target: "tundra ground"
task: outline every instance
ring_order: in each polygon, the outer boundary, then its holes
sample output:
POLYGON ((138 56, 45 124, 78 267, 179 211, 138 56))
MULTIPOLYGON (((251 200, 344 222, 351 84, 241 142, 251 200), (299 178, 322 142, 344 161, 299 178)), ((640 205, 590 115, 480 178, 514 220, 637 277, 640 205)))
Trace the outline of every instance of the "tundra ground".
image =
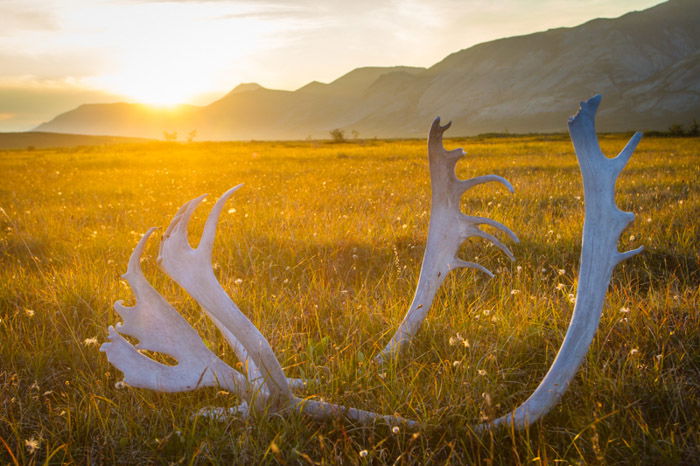
MULTIPOLYGON (((537 385, 555 356, 569 321, 575 295, 584 203, 579 171, 568 136, 447 139, 446 148, 464 147, 468 154, 457 166, 461 178, 493 173, 507 177, 517 190, 513 195, 496 183, 477 187, 463 196, 463 211, 500 220, 519 235, 521 244, 510 244, 518 260, 513 263, 480 239, 466 242, 460 254, 497 272, 493 280, 470 268, 450 274, 413 346, 397 364, 379 368, 370 362, 402 320, 417 281, 429 221, 430 189, 424 140, 374 141, 334 144, 316 142, 145 144, 0 152, 0 432, 0 463, 173 463, 196 464, 309 463, 626 464, 689 464, 700 458, 700 317, 699 308, 700 146, 699 139, 644 138, 617 184, 617 205, 636 214, 636 220, 622 235, 620 251, 643 245, 647 251, 615 268, 599 330, 585 362, 558 407, 527 431, 474 435, 469 425, 514 409, 537 385), (342 419, 319 423, 297 415, 253 420, 229 419, 219 422, 192 416, 201 407, 235 405, 234 395, 212 389, 170 395, 115 385, 122 377, 98 350, 108 326, 120 320, 112 308, 114 300, 134 301, 121 275, 136 241, 150 226, 166 226, 180 205, 204 192, 216 196, 240 182, 246 184, 228 203, 214 248, 214 267, 225 289, 267 337, 289 376, 319 379, 304 394, 360 408, 417 419, 426 425, 422 430, 393 432, 385 426, 357 427, 342 419)), ((236 363, 228 346, 194 302, 157 268, 155 239, 142 266, 152 283, 196 327, 208 345, 232 365, 236 363)), ((624 136, 601 137, 603 151, 612 156, 624 146, 624 136)), ((211 199, 196 213, 193 238, 200 232, 211 199)))

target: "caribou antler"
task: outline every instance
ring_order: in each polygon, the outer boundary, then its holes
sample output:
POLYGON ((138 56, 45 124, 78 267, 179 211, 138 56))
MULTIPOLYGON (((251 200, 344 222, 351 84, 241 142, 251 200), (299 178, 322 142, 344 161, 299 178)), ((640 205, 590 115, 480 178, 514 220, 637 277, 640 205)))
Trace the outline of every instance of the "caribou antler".
POLYGON ((459 268, 475 268, 493 277, 492 272, 479 264, 462 260, 456 256, 461 244, 469 237, 479 237, 491 242, 504 252, 513 261, 514 256, 508 247, 494 236, 479 229, 479 225, 487 224, 504 232, 515 242, 519 241, 516 235, 509 229, 500 223, 485 217, 468 216, 460 211, 460 201, 463 193, 474 186, 489 182, 498 182, 514 193, 512 185, 505 178, 495 175, 486 175, 464 180, 458 179, 455 173, 456 162, 465 155, 463 149, 445 150, 443 146, 443 134, 452 124, 441 126, 439 117, 434 120, 428 136, 428 152, 432 192, 430 221, 427 242, 417 286, 413 300, 402 322, 393 336, 381 353, 376 356, 375 360, 380 363, 400 353, 418 331, 431 305, 437 291, 450 271, 459 268))
POLYGON ((641 138, 641 133, 636 133, 617 157, 611 159, 602 154, 595 131, 595 115, 602 97, 597 95, 581 104, 579 112, 569 120, 568 126, 583 178, 585 211, 582 245, 576 300, 571 320, 561 347, 551 367, 538 387, 528 399, 511 413, 493 421, 493 425, 514 424, 516 428, 522 428, 536 421, 550 410, 562 396, 586 355, 599 324, 605 297, 613 269, 620 262, 642 251, 643 247, 622 253, 618 252, 617 245, 620 234, 634 219, 634 213, 620 211, 615 203, 614 191, 617 178, 628 161, 641 138))
MULTIPOLYGON (((235 411, 246 412, 251 405, 255 412, 279 412, 294 409, 319 419, 343 415, 359 423, 385 422, 413 427, 419 425, 414 421, 294 396, 280 364, 267 341, 231 300, 216 279, 211 266, 211 254, 219 213, 238 186, 226 193, 217 201, 207 220, 199 247, 192 249, 187 240, 188 221, 203 196, 185 204, 175 216, 162 241, 159 262, 163 270, 194 297, 232 345, 238 357, 249 365, 248 378, 234 370, 210 352, 192 328, 148 283, 141 272, 139 260, 151 229, 140 241, 131 257, 126 277, 134 291, 138 303, 131 309, 118 302, 115 306, 125 323, 109 330, 109 342, 101 345, 111 363, 124 372, 126 381, 135 386, 166 391, 190 390, 200 386, 223 386, 240 396, 244 403, 235 411), (120 335, 119 331, 139 339, 138 348, 165 353, 178 359, 178 366, 165 366, 146 357, 120 335)), ((638 132, 616 158, 608 159, 600 151, 594 127, 594 116, 600 102, 600 95, 582 103, 579 113, 568 122, 583 178, 586 205, 578 289, 573 315, 562 346, 551 368, 533 394, 512 413, 476 428, 483 429, 506 424, 522 429, 548 412, 559 400, 582 362, 598 326, 606 292, 614 265, 640 252, 642 248, 622 253, 618 252, 616 246, 620 233, 635 218, 632 213, 619 211, 614 202, 615 181, 633 152, 641 136, 638 132)), ((510 186, 504 179, 492 176, 460 181, 454 175, 454 163, 462 155, 461 151, 443 151, 441 137, 445 129, 436 119, 431 130, 429 148, 433 186, 433 216, 416 298, 399 332, 383 355, 395 353, 417 329, 425 313, 416 301, 429 304, 445 274, 457 266, 482 267, 461 261, 454 256, 460 243, 467 237, 476 235, 488 239, 507 252, 507 248, 490 235, 479 230, 475 225, 490 224, 516 238, 507 228, 491 220, 463 215, 458 209, 460 194, 474 184, 496 180, 510 186)))
POLYGON ((201 196, 185 204, 176 214, 162 239, 158 261, 162 269, 194 298, 224 335, 239 357, 248 367, 248 378, 223 362, 208 349, 191 326, 155 291, 142 274, 139 263, 146 242, 154 229, 148 230, 132 253, 126 277, 135 293, 138 304, 130 309, 117 302, 115 307, 124 320, 124 324, 109 328, 109 342, 102 345, 101 350, 107 353, 108 360, 125 374, 125 382, 133 386, 164 391, 183 391, 205 386, 221 386, 238 395, 244 402, 233 411, 246 414, 251 406, 257 412, 271 413, 294 409, 315 418, 323 419, 343 415, 354 421, 365 424, 379 421, 414 426, 415 422, 391 415, 384 415, 316 400, 298 398, 292 394, 289 383, 267 340, 227 295, 215 277, 211 264, 211 255, 218 219, 226 201, 241 185, 223 194, 214 206, 207 219, 199 245, 195 249, 190 246, 187 237, 188 224, 193 212, 205 196, 201 196), (175 367, 161 364, 140 353, 139 349, 165 353, 179 361, 175 367), (119 332, 132 336, 140 340, 137 346, 131 345, 119 332))

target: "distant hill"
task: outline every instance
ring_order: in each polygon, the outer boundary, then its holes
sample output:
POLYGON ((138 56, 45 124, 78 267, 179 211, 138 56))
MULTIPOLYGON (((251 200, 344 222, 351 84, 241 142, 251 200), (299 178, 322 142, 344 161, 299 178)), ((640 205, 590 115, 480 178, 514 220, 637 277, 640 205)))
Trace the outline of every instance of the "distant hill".
POLYGON ((73 134, 66 134, 43 132, 18 132, 6 133, 0 132, 0 150, 15 149, 68 147, 117 144, 122 143, 145 142, 149 139, 109 136, 100 136, 73 134))
POLYGON ((362 137, 411 137, 424 135, 430 122, 437 115, 454 122, 453 135, 470 135, 487 132, 546 132, 565 131, 567 117, 576 111, 578 102, 598 92, 606 99, 599 114, 599 129, 606 131, 665 129, 675 123, 687 124, 700 117, 700 0, 671 0, 640 12, 632 12, 615 19, 597 19, 573 28, 562 28, 483 43, 452 54, 430 68, 398 67, 372 67, 356 69, 328 84, 314 81, 294 91, 271 90, 254 83, 242 84, 220 99, 204 107, 189 106, 167 111, 158 111, 136 104, 85 105, 59 116, 37 128, 42 131, 121 135, 160 138, 164 131, 177 131, 181 134, 197 129, 199 139, 302 139, 306 137, 328 137, 328 131, 335 128, 358 131, 362 137))

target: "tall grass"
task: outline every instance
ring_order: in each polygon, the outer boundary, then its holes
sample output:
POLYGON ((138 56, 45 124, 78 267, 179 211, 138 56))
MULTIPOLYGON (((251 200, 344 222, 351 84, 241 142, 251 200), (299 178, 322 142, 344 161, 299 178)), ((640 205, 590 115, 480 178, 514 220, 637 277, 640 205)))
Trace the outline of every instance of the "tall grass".
MULTIPOLYGON (((443 286, 415 343, 397 364, 378 369, 370 362, 398 325, 410 301, 418 274, 429 221, 429 181, 424 141, 373 141, 362 144, 244 143, 142 144, 0 153, 0 421, 0 463, 285 463, 446 463, 497 464, 610 463, 689 464, 700 458, 700 340, 698 243, 700 144, 697 139, 644 139, 616 186, 619 207, 637 213, 636 221, 623 234, 620 251, 645 244, 646 252, 616 267, 597 335, 585 362, 559 406, 528 431, 473 435, 470 424, 512 410, 534 389, 552 361, 566 331, 575 292, 583 215, 582 183, 568 137, 447 140, 447 147, 463 146, 469 154, 457 167, 461 178, 491 173, 506 176, 516 188, 515 196, 495 184, 476 188, 464 195, 463 211, 501 221, 520 235, 514 264, 482 240, 467 241, 460 254, 498 272, 493 280, 473 270, 454 271, 443 286), (181 204, 205 191, 215 196, 241 181, 247 185, 232 198, 221 221, 214 253, 215 270, 230 295, 269 339, 288 375, 320 379, 306 394, 357 407, 419 419, 427 426, 419 432, 393 432, 383 426, 357 427, 341 419, 320 423, 295 415, 250 421, 233 418, 219 422, 191 416, 201 407, 235 405, 234 395, 212 389, 174 395, 114 386, 121 376, 98 350, 108 326, 119 320, 111 305, 117 299, 134 300, 120 275, 140 235, 153 225, 165 226, 181 204)), ((215 352, 235 365, 230 349, 188 296, 157 269, 155 240, 143 265, 151 282, 185 315, 215 352)), ((623 137, 607 136, 600 143, 611 156, 625 144, 623 137)), ((200 233, 209 200, 195 219, 192 236, 200 233)))

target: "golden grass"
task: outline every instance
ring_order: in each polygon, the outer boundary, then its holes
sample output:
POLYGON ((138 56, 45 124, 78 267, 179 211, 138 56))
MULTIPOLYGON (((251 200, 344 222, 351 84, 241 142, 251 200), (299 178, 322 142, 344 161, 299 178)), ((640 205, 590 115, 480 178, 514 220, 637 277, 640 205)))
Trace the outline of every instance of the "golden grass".
MULTIPOLYGON (((572 307, 568 297, 575 292, 583 208, 580 176, 568 137, 447 140, 447 147, 463 146, 469 155, 457 166, 461 178, 493 173, 507 177, 517 189, 514 196, 496 184, 475 188, 464 196, 463 211, 503 221, 521 237, 514 264, 483 241, 468 241, 461 254, 499 272, 493 280, 471 269, 450 275, 409 353, 395 366, 379 369, 369 362, 401 321, 417 280, 429 218, 429 179, 423 141, 370 141, 363 144, 255 143, 138 144, 68 149, 0 152, 0 258, 0 463, 249 463, 253 462, 541 464, 557 462, 688 464, 700 457, 700 340, 698 243, 700 143, 697 139, 644 139, 618 183, 618 206, 637 213, 637 220, 623 234, 620 251, 645 244, 646 252, 616 267, 599 330, 586 361, 561 403, 544 420, 523 433, 501 432, 481 437, 471 434, 470 423, 506 412, 526 398, 546 371, 564 335, 572 307), (340 420, 320 424, 298 416, 252 421, 216 422, 190 416, 202 406, 236 404, 233 395, 209 389, 174 395, 114 386, 121 376, 98 350, 109 325, 118 322, 111 303, 133 297, 119 277, 139 236, 153 225, 165 226, 182 203, 206 191, 215 197, 241 181, 246 184, 230 202, 220 224, 214 255, 216 272, 233 298, 268 338, 289 375, 323 379, 306 393, 353 406, 420 419, 428 425, 424 431, 392 433, 387 427, 361 428, 340 420)), ((234 364, 231 352, 191 299, 156 268, 154 240, 144 267, 153 284, 189 319, 212 349, 234 364)), ((611 156, 625 144, 622 136, 606 136, 600 143, 611 156)), ((193 235, 198 235, 211 200, 197 214, 193 235)))

